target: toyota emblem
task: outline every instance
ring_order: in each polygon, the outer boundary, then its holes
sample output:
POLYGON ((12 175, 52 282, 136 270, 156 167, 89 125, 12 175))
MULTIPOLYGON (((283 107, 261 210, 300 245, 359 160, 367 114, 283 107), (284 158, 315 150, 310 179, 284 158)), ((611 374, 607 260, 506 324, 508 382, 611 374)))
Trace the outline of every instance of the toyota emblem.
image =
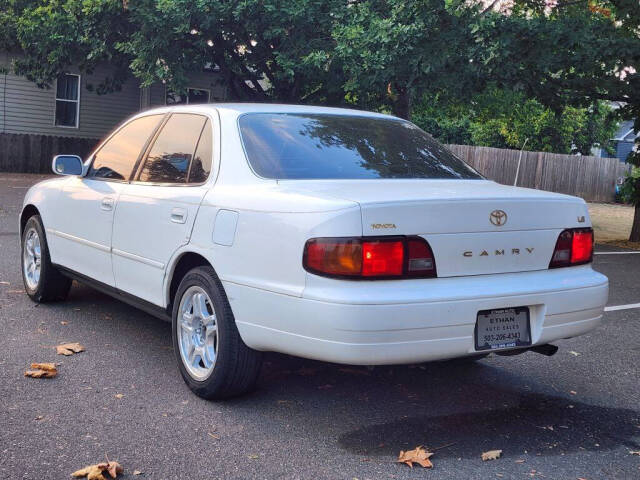
POLYGON ((491 223, 496 226, 500 226, 504 225, 507 221, 507 213, 502 210, 495 210, 490 213, 490 214, 489 218, 491 223))

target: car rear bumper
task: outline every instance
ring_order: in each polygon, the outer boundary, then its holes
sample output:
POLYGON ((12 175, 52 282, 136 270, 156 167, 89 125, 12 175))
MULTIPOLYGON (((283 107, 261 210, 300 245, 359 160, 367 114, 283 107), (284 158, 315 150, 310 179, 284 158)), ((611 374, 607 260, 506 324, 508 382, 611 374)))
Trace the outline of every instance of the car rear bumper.
POLYGON ((477 311, 522 306, 529 306, 532 343, 538 345, 583 334, 596 327, 601 321, 608 294, 608 279, 588 266, 552 270, 467 277, 375 282, 354 282, 333 280, 310 276, 303 297, 289 296, 223 281, 231 304, 241 336, 247 345, 258 350, 271 350, 307 358, 340 363, 365 365, 411 363, 450 358, 477 353, 474 346, 474 329, 477 311))

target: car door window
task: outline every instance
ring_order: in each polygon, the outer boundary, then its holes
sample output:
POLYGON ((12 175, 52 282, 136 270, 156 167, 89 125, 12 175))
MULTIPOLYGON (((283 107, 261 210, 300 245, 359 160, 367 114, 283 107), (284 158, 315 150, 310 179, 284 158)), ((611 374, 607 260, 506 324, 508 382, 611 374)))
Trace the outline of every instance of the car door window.
POLYGON ((163 115, 150 115, 133 120, 124 126, 102 145, 94 156, 94 159, 87 175, 89 177, 117 180, 128 180, 139 156, 149 137, 159 123, 163 115))
POLYGON ((193 160, 192 160, 188 175, 188 183, 193 184, 197 184, 204 183, 207 179, 211 171, 212 153, 212 134, 210 121, 207 119, 199 139, 193 160))
POLYGON ((173 114, 162 128, 147 155, 139 175, 139 181, 153 183, 186 183, 190 165, 196 149, 197 144, 207 119, 205 116, 192 114, 173 114))

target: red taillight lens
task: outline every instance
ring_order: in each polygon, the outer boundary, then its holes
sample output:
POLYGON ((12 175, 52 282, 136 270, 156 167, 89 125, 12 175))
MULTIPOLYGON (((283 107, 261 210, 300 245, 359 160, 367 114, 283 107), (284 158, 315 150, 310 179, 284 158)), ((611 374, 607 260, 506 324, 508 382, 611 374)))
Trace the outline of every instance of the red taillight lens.
POLYGON ((429 245, 424 239, 417 237, 412 237, 407 239, 407 247, 408 251, 407 258, 407 274, 410 276, 436 276, 435 260, 431 249, 429 245))
POLYGON ((580 228, 578 229, 571 229, 565 230, 559 235, 549 267, 554 268, 572 266, 591 262, 593 253, 593 230, 590 228, 580 228))
POLYGON ((402 275, 403 271, 404 255, 404 243, 402 240, 392 241, 370 241, 364 240, 362 243, 362 276, 367 277, 394 276, 402 275))
POLYGON ((571 256, 571 263, 574 264, 592 262, 593 246, 593 232, 590 228, 589 230, 576 230, 573 234, 573 238, 571 256))
POLYGON ((426 241, 420 237, 358 237, 356 238, 316 238, 306 242, 303 258, 303 265, 306 270, 323 276, 353 278, 366 278, 371 279, 382 278, 425 277, 436 277, 435 261, 431 249, 426 241))

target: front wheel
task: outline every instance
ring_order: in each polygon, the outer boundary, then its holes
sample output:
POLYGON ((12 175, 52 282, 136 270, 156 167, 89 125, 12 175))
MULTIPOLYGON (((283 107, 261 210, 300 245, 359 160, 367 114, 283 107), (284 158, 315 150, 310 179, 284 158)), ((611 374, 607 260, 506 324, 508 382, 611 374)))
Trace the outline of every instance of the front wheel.
POLYGON ((46 237, 40 215, 34 215, 27 220, 22 236, 21 271, 26 292, 31 299, 38 303, 65 299, 71 286, 72 281, 60 273, 51 263, 46 237))
POLYGON ((246 393, 254 388, 261 365, 261 354, 244 344, 237 329, 232 311, 220 281, 211 267, 197 267, 187 273, 179 285, 174 301, 172 316, 172 331, 173 345, 180 372, 187 385, 196 395, 208 399, 223 399, 246 393))

